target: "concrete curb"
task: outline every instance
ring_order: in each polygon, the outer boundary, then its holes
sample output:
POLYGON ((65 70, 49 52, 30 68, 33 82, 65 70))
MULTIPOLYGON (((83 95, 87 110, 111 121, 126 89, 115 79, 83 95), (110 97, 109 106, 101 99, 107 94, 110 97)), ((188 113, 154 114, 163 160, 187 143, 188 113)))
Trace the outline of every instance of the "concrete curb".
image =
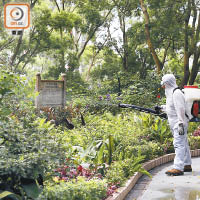
MULTIPOLYGON (((122 187, 118 188, 116 192, 113 194, 114 195, 109 197, 105 200, 123 200, 127 195, 130 191, 135 185, 139 179, 143 174, 136 172, 135 175, 130 178, 126 183, 124 187, 122 187)), ((157 158, 153 160, 151 160, 143 164, 143 168, 147 170, 148 171, 160 165, 173 161, 175 156, 175 153, 171 153, 157 158)), ((197 150, 191 150, 191 155, 192 157, 196 157, 200 156, 200 149, 195 149, 197 150)))

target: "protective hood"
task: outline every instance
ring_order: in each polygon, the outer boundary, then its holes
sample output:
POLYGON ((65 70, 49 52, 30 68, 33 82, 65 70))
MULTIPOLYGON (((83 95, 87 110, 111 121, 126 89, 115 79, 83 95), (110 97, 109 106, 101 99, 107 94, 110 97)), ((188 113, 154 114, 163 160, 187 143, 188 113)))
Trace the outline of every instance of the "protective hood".
POLYGON ((172 98, 172 94, 174 89, 175 88, 179 87, 177 86, 175 76, 172 74, 167 74, 162 77, 161 85, 163 85, 164 83, 165 87, 165 94, 167 98, 172 98))
POLYGON ((163 85, 164 84, 166 88, 176 88, 177 86, 175 76, 172 74, 167 74, 162 77, 161 85, 163 85))

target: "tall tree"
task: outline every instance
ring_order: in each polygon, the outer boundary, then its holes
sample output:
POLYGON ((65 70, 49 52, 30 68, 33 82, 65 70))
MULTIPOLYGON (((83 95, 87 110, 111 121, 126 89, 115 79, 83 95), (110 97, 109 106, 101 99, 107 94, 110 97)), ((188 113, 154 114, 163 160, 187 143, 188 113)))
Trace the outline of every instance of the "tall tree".
POLYGON ((140 4, 143 14, 145 18, 145 31, 148 45, 155 62, 158 71, 164 67, 164 63, 161 60, 161 55, 157 49, 169 50, 163 54, 164 58, 169 58, 174 54, 183 56, 182 62, 180 59, 180 62, 184 72, 182 81, 181 85, 183 86, 189 82, 189 84, 193 84, 199 69, 199 48, 198 44, 199 40, 199 0, 182 0, 184 1, 172 0, 162 1, 150 0, 148 1, 140 0, 140 4), (189 66, 191 62, 189 62, 192 57, 192 67, 191 72, 189 66), (161 37, 163 41, 159 41, 161 37))
POLYGON ((117 38, 117 39, 113 37, 111 31, 110 34, 110 38, 115 49, 121 58, 123 70, 127 71, 129 70, 128 62, 129 58, 131 55, 129 55, 129 43, 127 33, 128 29, 130 26, 129 20, 131 19, 133 13, 137 8, 137 4, 135 0, 124 0, 120 1, 112 0, 114 7, 113 18, 116 24, 116 18, 118 18, 119 28, 120 31, 122 36, 119 37, 121 38, 117 38))
POLYGON ((150 29, 149 27, 151 26, 150 21, 149 15, 147 10, 146 5, 145 5, 143 0, 140 0, 140 5, 144 15, 145 21, 145 32, 148 46, 150 51, 152 55, 157 68, 157 71, 159 74, 161 69, 162 71, 162 65, 159 58, 158 57, 157 53, 156 52, 150 36, 150 29))

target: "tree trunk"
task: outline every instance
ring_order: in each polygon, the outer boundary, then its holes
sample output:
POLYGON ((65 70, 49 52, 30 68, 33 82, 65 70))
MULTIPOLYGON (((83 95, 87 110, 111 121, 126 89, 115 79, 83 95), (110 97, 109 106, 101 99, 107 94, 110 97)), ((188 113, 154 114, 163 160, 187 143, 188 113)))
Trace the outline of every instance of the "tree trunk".
POLYGON ((146 75, 146 70, 145 69, 147 57, 146 55, 143 60, 142 58, 141 60, 141 64, 142 62, 141 68, 139 72, 140 73, 140 77, 141 79, 145 79, 146 75))
POLYGON ((126 26, 125 17, 123 13, 121 14, 119 10, 118 11, 118 15, 120 23, 120 28, 122 32, 123 38, 123 55, 122 57, 123 69, 127 71, 128 69, 128 45, 126 31, 126 26))
POLYGON ((185 18, 185 28, 184 45, 184 75, 181 85, 182 88, 185 85, 187 85, 189 78, 190 74, 189 67, 189 59, 190 55, 189 48, 189 42, 188 29, 189 29, 188 25, 191 13, 191 4, 190 0, 188 0, 188 7, 187 14, 185 18))
POLYGON ((145 21, 145 32, 148 46, 151 53, 153 57, 153 59, 156 65, 158 74, 159 74, 162 69, 162 65, 156 53, 152 42, 150 36, 150 29, 149 31, 150 22, 148 13, 143 1, 144 0, 140 0, 140 4, 144 15, 145 21))
POLYGON ((91 63, 89 67, 86 80, 88 81, 89 80, 90 72, 93 66, 94 66, 95 56, 93 56, 92 59, 91 63))
POLYGON ((197 75, 200 68, 200 66, 198 62, 200 55, 200 48, 198 52, 194 54, 193 64, 190 76, 189 84, 192 85, 193 85, 197 75))
POLYGON ((181 88, 183 88, 184 85, 187 85, 189 78, 190 74, 189 69, 189 55, 188 51, 185 51, 184 54, 184 76, 181 84, 181 88))
POLYGON ((200 67, 199 64, 198 59, 199 61, 200 53, 200 47, 197 47, 197 43, 199 42, 200 26, 200 14, 198 17, 198 21, 197 28, 195 27, 196 21, 197 13, 195 5, 195 3, 193 0, 192 5, 192 6, 194 14, 193 20, 193 24, 192 29, 193 27, 193 37, 192 41, 193 41, 194 56, 192 68, 190 76, 189 84, 192 85, 193 85, 197 75, 200 67))
POLYGON ((16 58, 19 52, 22 42, 23 32, 22 33, 19 37, 18 42, 13 55, 11 58, 10 64, 11 68, 12 71, 12 65, 13 67, 16 58))

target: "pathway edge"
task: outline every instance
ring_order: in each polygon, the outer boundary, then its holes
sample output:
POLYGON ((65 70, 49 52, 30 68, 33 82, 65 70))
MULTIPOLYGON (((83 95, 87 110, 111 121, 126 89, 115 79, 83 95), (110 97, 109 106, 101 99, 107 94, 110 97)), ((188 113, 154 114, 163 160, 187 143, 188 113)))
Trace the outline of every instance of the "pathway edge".
MULTIPOLYGON (((136 172, 125 184, 125 186, 123 187, 118 188, 116 192, 111 196, 106 199, 107 200, 123 200, 127 195, 130 191, 135 185, 139 179, 143 174, 136 172)), ((143 164, 143 168, 148 171, 156 167, 169 162, 173 161, 175 156, 175 153, 170 153, 172 154, 167 154, 149 161, 148 161, 143 164)), ((191 156, 194 157, 199 157, 200 155, 200 149, 194 149, 196 150, 191 150, 191 156)))

